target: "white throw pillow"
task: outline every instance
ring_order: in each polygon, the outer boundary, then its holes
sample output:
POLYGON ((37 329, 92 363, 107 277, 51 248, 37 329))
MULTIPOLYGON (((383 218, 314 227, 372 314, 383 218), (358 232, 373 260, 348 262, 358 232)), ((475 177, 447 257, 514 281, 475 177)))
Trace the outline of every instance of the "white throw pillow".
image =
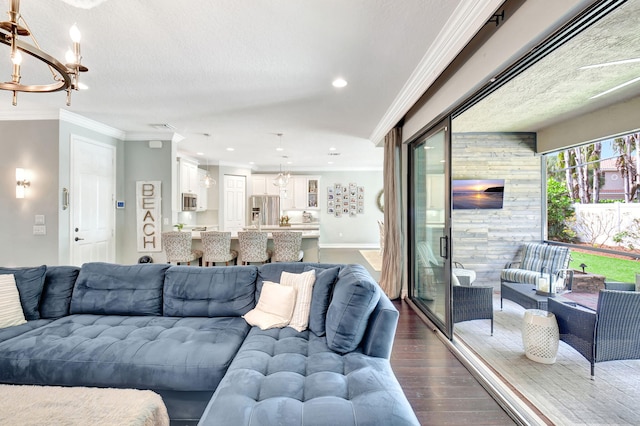
POLYGON ((22 308, 18 291, 14 276, 13 274, 0 274, 0 328, 18 325, 26 323, 24 313, 22 308))
POLYGON ((451 275, 452 281, 452 285, 455 286, 459 286, 461 285, 459 280, 457 276, 456 275, 452 273, 451 275))
POLYGON ((280 281, 280 285, 295 288, 297 293, 295 308, 289 326, 300 332, 306 330, 308 326, 313 288, 315 281, 315 270, 311 270, 300 274, 295 274, 286 272, 282 272, 280 281))
POLYGON ((293 313, 296 301, 296 291, 294 288, 280 285, 276 283, 265 281, 263 285, 259 300, 255 308, 245 314, 243 317, 250 325, 257 326, 263 330, 274 328, 282 328, 289 324, 293 313))

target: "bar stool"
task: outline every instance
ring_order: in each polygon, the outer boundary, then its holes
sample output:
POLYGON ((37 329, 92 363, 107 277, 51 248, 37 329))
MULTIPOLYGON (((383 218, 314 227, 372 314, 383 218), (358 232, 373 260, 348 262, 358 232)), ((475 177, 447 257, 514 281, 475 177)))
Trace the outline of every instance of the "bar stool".
POLYGON ((302 237, 302 232, 290 231, 276 231, 272 232, 274 244, 274 251, 272 261, 277 262, 297 262, 303 260, 304 253, 301 249, 302 237))
POLYGON ((240 252, 239 256, 242 264, 246 265, 250 263, 264 263, 269 262, 272 253, 267 248, 268 235, 266 232, 254 231, 239 231, 238 236, 240 252))
POLYGON ((175 262, 176 264, 185 263, 190 265, 192 261, 199 260, 199 265, 202 266, 202 250, 192 249, 192 236, 190 232, 172 231, 161 233, 162 241, 162 245, 167 257, 167 263, 175 262))
POLYGON ((209 266, 210 262, 214 267, 217 262, 224 262, 227 267, 231 261, 235 264, 238 253, 236 250, 231 250, 231 232, 206 231, 200 233, 203 249, 203 259, 205 266, 209 266))

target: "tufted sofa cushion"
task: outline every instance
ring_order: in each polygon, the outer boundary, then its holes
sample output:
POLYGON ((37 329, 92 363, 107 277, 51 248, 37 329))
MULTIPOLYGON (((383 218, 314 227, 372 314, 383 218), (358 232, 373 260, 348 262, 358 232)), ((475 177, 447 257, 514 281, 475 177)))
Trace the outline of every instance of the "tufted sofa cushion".
POLYGON ((187 391, 214 390, 225 373, 250 328, 243 319, 238 317, 212 318, 187 318, 123 316, 72 315, 0 343, 0 382, 19 384, 45 384, 52 385, 148 388, 149 384, 153 384, 153 389, 162 389, 187 391))
POLYGON ((154 264, 120 265, 97 262, 84 264, 78 276, 72 296, 70 310, 71 314, 130 315, 162 315, 162 296, 165 274, 170 265, 154 264))
POLYGON ((164 316, 198 316, 209 317, 232 316, 237 317, 245 314, 255 307, 255 284, 258 271, 256 266, 242 267, 236 266, 221 268, 195 268, 187 266, 172 266, 166 273, 164 291, 164 316))
POLYGON ((334 425, 378 424, 383 425, 415 425, 419 424, 386 359, 370 357, 358 352, 340 355, 328 348, 325 338, 306 331, 300 333, 290 328, 263 330, 254 327, 249 334, 223 380, 208 405, 199 424, 203 426, 214 425, 334 425))

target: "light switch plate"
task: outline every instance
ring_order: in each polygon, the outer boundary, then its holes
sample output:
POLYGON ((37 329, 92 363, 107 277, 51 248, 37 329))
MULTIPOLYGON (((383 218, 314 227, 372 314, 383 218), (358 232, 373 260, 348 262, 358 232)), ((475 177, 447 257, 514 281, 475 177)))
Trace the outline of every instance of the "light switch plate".
POLYGON ((45 216, 43 215, 35 215, 35 219, 34 223, 37 225, 44 225, 45 223, 45 216))
POLYGON ((33 228, 33 235, 46 235, 46 226, 42 225, 34 225, 33 228))

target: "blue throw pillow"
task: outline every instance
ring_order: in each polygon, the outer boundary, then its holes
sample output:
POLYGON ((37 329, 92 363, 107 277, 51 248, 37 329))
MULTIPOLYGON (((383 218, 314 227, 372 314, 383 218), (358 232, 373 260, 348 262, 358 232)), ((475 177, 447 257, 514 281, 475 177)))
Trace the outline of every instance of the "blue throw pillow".
POLYGON ((74 266, 48 266, 45 273, 44 286, 39 309, 41 318, 48 319, 57 319, 69 315, 70 303, 74 286, 81 268, 74 266))
POLYGON ((342 354, 350 352, 357 348, 365 334, 369 318, 380 298, 381 291, 378 285, 362 265, 349 265, 340 271, 333 293, 332 299, 327 312, 326 323, 326 336, 328 347, 337 352, 342 354))
POLYGON ((341 267, 326 268, 318 268, 311 266, 306 266, 303 271, 315 270, 316 278, 313 288, 308 329, 318 336, 324 336, 326 333, 326 318, 327 312, 331 299, 331 295, 333 291, 334 285, 341 267))
POLYGON ((47 266, 43 265, 38 267, 32 267, 12 268, 0 267, 0 274, 13 274, 15 279, 18 290, 23 311, 27 321, 36 320, 40 319, 39 307, 39 303, 44 284, 44 279, 47 266))

